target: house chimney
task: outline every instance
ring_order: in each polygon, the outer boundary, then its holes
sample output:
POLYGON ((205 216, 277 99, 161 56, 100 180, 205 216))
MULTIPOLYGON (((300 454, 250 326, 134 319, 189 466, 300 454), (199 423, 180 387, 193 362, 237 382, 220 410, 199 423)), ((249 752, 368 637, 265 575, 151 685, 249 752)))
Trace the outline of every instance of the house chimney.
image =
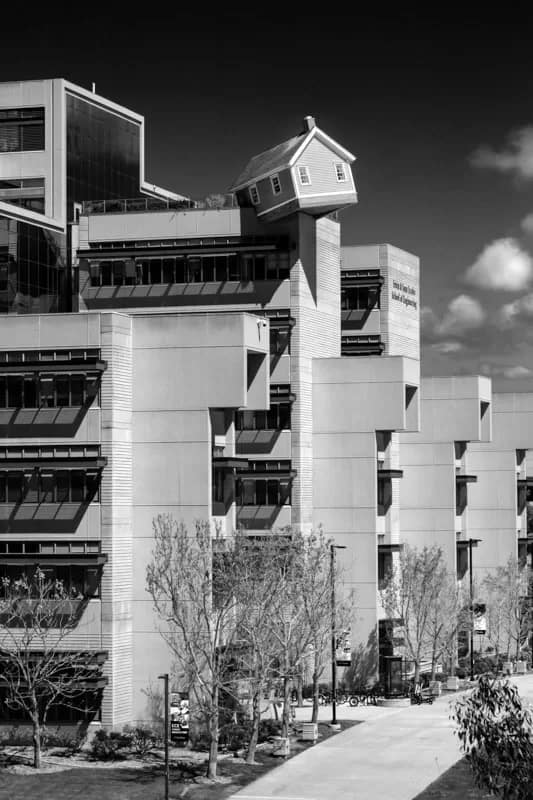
POLYGON ((305 117, 304 118, 304 131, 309 131, 313 129, 316 125, 314 117, 309 115, 305 117))
POLYGON ((92 82, 92 93, 96 93, 96 86, 95 82, 92 82))

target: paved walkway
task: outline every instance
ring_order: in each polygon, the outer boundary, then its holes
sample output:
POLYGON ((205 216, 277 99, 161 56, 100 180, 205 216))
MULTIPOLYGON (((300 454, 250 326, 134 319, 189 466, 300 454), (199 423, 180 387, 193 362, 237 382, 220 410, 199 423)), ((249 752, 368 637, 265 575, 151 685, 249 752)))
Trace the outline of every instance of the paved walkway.
MULTIPOLYGON (((457 737, 453 733, 453 725, 449 718, 450 702, 455 696, 447 694, 430 706, 426 704, 400 709, 387 709, 339 707, 338 718, 365 719, 364 723, 327 739, 286 762, 232 796, 236 800, 374 800, 410 800, 461 758, 457 737)), ((533 702, 533 674, 517 677, 516 682, 522 694, 529 702, 533 702)), ((322 719, 327 720, 332 708, 321 708, 322 719)), ((307 712, 300 710, 298 716, 308 718, 307 712)))

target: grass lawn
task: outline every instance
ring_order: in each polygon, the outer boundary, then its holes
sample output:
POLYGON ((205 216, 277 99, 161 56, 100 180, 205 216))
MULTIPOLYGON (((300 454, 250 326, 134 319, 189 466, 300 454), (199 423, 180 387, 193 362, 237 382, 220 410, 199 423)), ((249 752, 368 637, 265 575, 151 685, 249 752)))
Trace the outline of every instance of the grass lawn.
POLYGON ((485 800, 490 797, 487 790, 478 789, 475 785, 472 772, 466 760, 462 759, 444 773, 413 800, 438 800, 446 798, 446 800, 485 800))
MULTIPOLYGON (((23 775, 12 774, 0 769, 0 800, 72 800, 79 798, 85 800, 161 800, 164 796, 164 777, 160 766, 143 769, 124 768, 118 763, 115 768, 81 767, 58 772, 23 775)), ((258 750, 256 757, 258 765, 248 766, 240 759, 224 759, 219 762, 218 773, 223 779, 224 783, 196 783, 183 775, 179 769, 172 769, 170 775, 170 798, 176 798, 184 796, 189 800, 224 800, 236 791, 280 764, 282 760, 258 750)), ((291 758, 314 744, 306 742, 291 741, 291 758)), ((319 724, 319 742, 337 734, 326 724, 319 724)), ((342 721, 342 730, 359 723, 353 721, 342 721)))

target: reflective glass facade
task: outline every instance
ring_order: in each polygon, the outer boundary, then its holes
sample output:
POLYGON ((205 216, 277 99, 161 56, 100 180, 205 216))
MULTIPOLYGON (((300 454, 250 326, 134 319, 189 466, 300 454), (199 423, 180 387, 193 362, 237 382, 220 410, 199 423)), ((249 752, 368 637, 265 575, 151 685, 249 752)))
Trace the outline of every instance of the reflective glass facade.
POLYGON ((102 200, 116 198, 133 198, 139 196, 140 170, 140 125, 100 108, 82 99, 67 93, 66 97, 67 119, 67 204, 69 219, 73 216, 73 203, 88 200, 102 200))
POLYGON ((66 284, 66 240, 64 235, 51 232, 34 225, 0 217, 0 313, 49 313, 67 309, 66 284))

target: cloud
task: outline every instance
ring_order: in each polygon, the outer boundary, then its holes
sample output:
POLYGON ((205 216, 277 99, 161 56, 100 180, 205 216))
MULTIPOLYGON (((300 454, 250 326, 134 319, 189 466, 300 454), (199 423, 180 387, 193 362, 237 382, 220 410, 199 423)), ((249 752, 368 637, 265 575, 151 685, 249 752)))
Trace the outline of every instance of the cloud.
POLYGON ((533 213, 529 213, 521 222, 521 226, 523 230, 526 234, 533 234, 533 213))
POLYGON ((446 354, 455 353, 460 351, 464 349, 464 345, 459 342, 451 340, 445 340, 447 341, 438 342, 431 345, 431 348, 435 351, 442 354, 446 354))
POLYGON ((497 320, 501 327, 508 327, 514 324, 518 317, 533 317, 533 293, 529 293, 510 303, 506 304, 500 309, 497 320))
POLYGON ((448 307, 441 321, 436 324, 434 328, 434 333, 438 336, 459 336, 468 331, 476 328, 482 325, 485 319, 486 315, 481 305, 478 301, 466 294, 461 294, 448 303, 448 307))
POLYGON ((503 370, 503 375, 507 378, 522 378, 527 377, 533 374, 531 370, 521 365, 514 366, 508 367, 503 370))
POLYGON ((510 291, 520 291, 526 288, 533 275, 533 263, 529 254, 521 249, 516 240, 512 238, 505 238, 496 240, 485 247, 476 260, 465 272, 464 280, 468 283, 484 289, 510 291))
POLYGON ((473 166, 484 168, 491 168, 506 173, 512 173, 524 179, 533 179, 533 126, 526 126, 508 133, 506 148, 498 152, 487 146, 480 147, 471 155, 470 162, 473 166))

